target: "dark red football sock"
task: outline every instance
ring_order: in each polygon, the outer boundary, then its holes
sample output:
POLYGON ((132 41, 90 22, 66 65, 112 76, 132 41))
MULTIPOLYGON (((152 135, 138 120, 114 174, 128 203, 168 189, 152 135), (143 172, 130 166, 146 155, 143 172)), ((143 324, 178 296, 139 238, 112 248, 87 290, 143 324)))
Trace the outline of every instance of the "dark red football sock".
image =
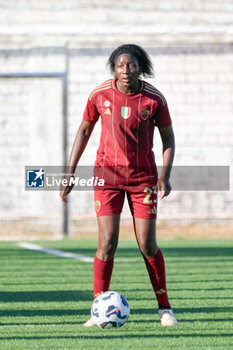
POLYGON ((113 269, 114 259, 108 260, 109 261, 104 261, 99 259, 95 256, 94 260, 93 269, 94 275, 93 282, 94 294, 94 298, 95 298, 102 292, 108 291, 111 279, 112 271, 113 269))
POLYGON ((165 307, 170 308, 170 304, 168 300, 168 297, 166 287, 166 283, 165 264, 163 256, 163 255, 160 249, 159 249, 155 257, 149 258, 148 260, 145 256, 144 258, 149 275, 158 303, 159 307, 165 307))

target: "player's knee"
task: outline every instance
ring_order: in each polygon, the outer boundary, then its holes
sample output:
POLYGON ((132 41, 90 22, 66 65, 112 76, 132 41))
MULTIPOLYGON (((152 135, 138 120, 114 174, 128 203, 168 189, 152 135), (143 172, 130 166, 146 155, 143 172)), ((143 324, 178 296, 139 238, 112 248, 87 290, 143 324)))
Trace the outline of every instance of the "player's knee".
POLYGON ((104 260, 109 260, 113 258, 117 247, 118 239, 117 239, 114 234, 111 238, 108 238, 102 239, 101 244, 99 244, 98 251, 98 255, 101 255, 103 261, 104 260))
POLYGON ((140 249, 143 255, 146 257, 151 258, 149 257, 154 257, 156 254, 158 250, 158 246, 154 243, 153 243, 150 241, 144 240, 146 241, 141 242, 140 245, 140 249))

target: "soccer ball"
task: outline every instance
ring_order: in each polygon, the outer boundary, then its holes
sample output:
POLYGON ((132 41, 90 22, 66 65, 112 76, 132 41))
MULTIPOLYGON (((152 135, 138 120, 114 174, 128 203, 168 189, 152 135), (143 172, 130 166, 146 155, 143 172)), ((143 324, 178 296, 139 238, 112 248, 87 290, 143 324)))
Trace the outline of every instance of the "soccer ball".
POLYGON ((130 308, 126 298, 122 295, 116 292, 112 291, 108 291, 103 293, 95 299, 92 305, 91 309, 91 313, 92 319, 96 324, 97 326, 102 328, 119 327, 123 326, 126 322, 129 316, 130 312, 130 308))

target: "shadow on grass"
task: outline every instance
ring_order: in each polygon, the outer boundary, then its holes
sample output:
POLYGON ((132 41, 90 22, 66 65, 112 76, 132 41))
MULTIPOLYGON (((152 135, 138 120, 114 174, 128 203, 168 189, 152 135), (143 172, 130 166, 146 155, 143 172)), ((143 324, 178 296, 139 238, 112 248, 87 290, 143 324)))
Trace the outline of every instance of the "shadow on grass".
POLYGON ((84 322, 80 321, 74 321, 54 322, 55 321, 47 322, 34 322, 26 321, 28 322, 21 321, 23 322, 11 322, 13 323, 0 322, 0 326, 33 326, 47 326, 62 325, 73 325, 71 326, 78 325, 83 325, 84 322))
MULTIPOLYGON (((83 335, 83 334, 72 336, 74 335, 65 336, 67 335, 61 336, 28 336, 30 337, 22 336, 18 336, 0 337, 0 340, 41 340, 45 339, 49 340, 62 339, 80 339, 78 338, 87 339, 99 340, 108 339, 112 340, 117 339, 122 339, 122 334, 114 335, 114 330, 119 332, 119 329, 109 329, 110 335, 106 335, 100 328, 101 335, 96 335, 96 331, 93 335, 83 335)), ((143 333, 141 334, 131 332, 129 336, 124 334, 124 338, 136 338, 134 339, 142 338, 146 339, 147 338, 152 338, 150 339, 159 338, 191 338, 195 337, 202 338, 224 338, 224 337, 228 338, 233 336, 233 333, 229 333, 221 334, 222 333, 215 334, 211 333, 203 334, 199 334, 187 333, 185 334, 182 332, 174 334, 158 334, 148 335, 143 333)))
MULTIPOLYGON (((232 247, 164 247, 163 246, 162 251, 165 257, 183 258, 196 257, 231 257, 233 261, 233 251, 232 247)), ((131 257, 140 256, 140 254, 139 249, 135 248, 120 248, 117 253, 116 257, 131 257)))
POLYGON ((88 309, 81 309, 79 308, 75 310, 71 309, 58 309, 60 310, 52 309, 45 309, 41 310, 33 309, 32 310, 20 309, 15 310, 3 309, 0 310, 0 317, 20 317, 27 316, 25 317, 45 316, 49 316, 47 317, 54 316, 73 316, 90 315, 90 310, 88 309))
MULTIPOLYGON (((189 257, 231 257, 233 260, 233 251, 232 247, 165 247, 161 249, 166 257, 182 258, 189 257)), ((31 251, 20 248, 15 248, 10 249, 1 249, 1 260, 5 258, 10 260, 19 258, 20 260, 29 259, 38 259, 45 258, 50 260, 53 259, 59 259, 59 257, 50 255, 43 253, 35 251, 31 251)), ((137 247, 127 248, 121 247, 117 249, 116 257, 122 257, 127 258, 134 257, 140 257, 141 255, 139 250, 137 247)), ((82 248, 68 249, 67 247, 63 249, 61 247, 60 250, 62 250, 74 253, 92 257, 96 254, 96 248, 82 248)), ((46 248, 46 241, 44 245, 46 248)))
MULTIPOLYGON (((38 291, 18 292, 20 291, 14 292, 0 292, 0 303, 19 302, 58 302, 77 301, 75 302, 82 301, 91 301, 93 298, 93 291, 84 290, 86 291, 76 290, 71 291, 63 290, 57 291, 38 291)), ((1 315, 1 308, 0 313, 1 315)))
MULTIPOLYGON (((175 309, 175 313, 178 314, 186 314, 190 313, 191 314, 202 313, 206 313, 207 315, 213 313, 221 313, 225 312, 229 314, 233 312, 233 307, 204 307, 196 308, 198 307, 187 308, 189 307, 179 308, 179 307, 175 309)), ((133 314, 154 314, 154 309, 138 308, 140 309, 138 309, 131 313, 133 314)))

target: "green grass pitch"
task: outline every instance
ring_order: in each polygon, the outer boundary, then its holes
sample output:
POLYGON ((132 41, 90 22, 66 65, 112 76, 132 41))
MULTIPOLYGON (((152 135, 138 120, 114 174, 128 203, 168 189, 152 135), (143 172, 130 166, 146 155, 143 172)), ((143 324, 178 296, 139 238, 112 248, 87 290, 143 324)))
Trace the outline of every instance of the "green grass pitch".
MULTIPOLYGON (((156 303, 143 260, 134 242, 121 241, 115 258, 135 258, 136 261, 121 262, 116 260, 112 278, 111 289, 121 293, 128 299, 131 309, 131 315, 126 325, 119 329, 83 328, 83 324, 89 317, 92 300, 92 264, 70 259, 53 256, 43 253, 28 250, 18 247, 16 243, 0 243, 0 349, 25 350, 34 349, 102 349, 195 349, 212 350, 233 349, 233 241, 201 241, 175 240, 159 242, 165 257, 167 273, 167 284, 170 300, 179 323, 177 327, 163 328, 160 324, 156 303)), ((64 240, 55 242, 39 242, 44 246, 94 257, 96 242, 88 240, 64 240)))

